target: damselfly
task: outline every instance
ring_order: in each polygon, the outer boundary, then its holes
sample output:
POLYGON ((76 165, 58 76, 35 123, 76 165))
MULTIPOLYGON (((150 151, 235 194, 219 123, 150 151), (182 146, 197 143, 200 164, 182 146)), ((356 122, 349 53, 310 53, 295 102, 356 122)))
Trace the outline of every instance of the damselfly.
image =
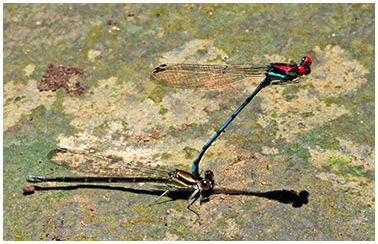
MULTIPOLYGON (((93 149, 85 150, 78 150, 61 148, 51 151, 48 155, 48 159, 60 165, 67 165, 76 171, 84 172, 95 176, 73 177, 50 177, 34 175, 28 175, 26 179, 31 183, 54 182, 79 183, 86 183, 85 185, 75 185, 50 187, 28 186, 23 188, 25 196, 31 194, 36 190, 63 190, 83 188, 91 188, 123 190, 126 188, 97 185, 88 185, 87 183, 152 183, 162 185, 168 188, 157 198, 151 205, 170 193, 175 194, 182 194, 189 195, 187 208, 199 217, 201 216, 189 207, 200 197, 200 202, 208 200, 212 194, 242 195, 262 197, 278 201, 284 203, 292 203, 294 207, 300 207, 308 202, 308 192, 304 191, 299 192, 284 190, 266 192, 241 190, 226 188, 215 188, 214 177, 213 172, 209 170, 205 172, 205 177, 198 180, 194 179, 191 173, 177 169, 173 170, 164 170, 157 166, 153 166, 148 162, 126 162, 122 157, 111 155, 105 155, 97 153, 93 149)), ((147 191, 133 188, 126 191, 141 193, 156 194, 156 191, 147 191)))
POLYGON ((246 78, 265 75, 265 78, 245 101, 232 115, 226 122, 203 147, 193 163, 191 168, 194 179, 200 179, 199 170, 199 163, 205 152, 217 138, 240 112, 254 97, 262 88, 272 84, 284 84, 289 83, 303 75, 309 75, 311 71, 310 67, 313 61, 307 56, 302 58, 300 65, 292 61, 290 64, 284 63, 272 63, 267 66, 261 67, 256 67, 249 65, 210 65, 188 64, 164 64, 160 65, 153 70, 150 76, 152 81, 160 85, 175 87, 192 87, 196 88, 201 87, 209 87, 223 85, 242 80, 246 78))
MULTIPOLYGON (((193 178, 192 174, 188 172, 176 169, 168 171, 157 167, 148 166, 140 162, 125 162, 123 158, 112 155, 107 156, 97 153, 93 150, 70 150, 65 148, 61 148, 51 151, 48 155, 48 159, 60 165, 68 165, 72 168, 82 172, 86 172, 89 174, 99 174, 103 176, 67 177, 49 177, 34 175, 27 175, 26 181, 34 183, 47 182, 90 183, 151 183, 164 184, 168 189, 157 199, 153 203, 157 202, 160 198, 170 193, 179 192, 190 192, 191 194, 188 200, 188 209, 199 197, 201 202, 208 198, 209 192, 214 188, 214 176, 213 172, 209 170, 205 172, 205 177, 197 180, 193 178)), ((35 187, 28 186, 24 188, 24 194, 30 194, 34 192, 35 187)))

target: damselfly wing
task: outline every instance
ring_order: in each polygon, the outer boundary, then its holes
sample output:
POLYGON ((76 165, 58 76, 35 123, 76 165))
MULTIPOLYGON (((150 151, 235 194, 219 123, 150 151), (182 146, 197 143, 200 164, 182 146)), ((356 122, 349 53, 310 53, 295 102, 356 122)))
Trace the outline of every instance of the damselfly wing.
POLYGON ((164 86, 183 88, 203 88, 218 87, 243 80, 250 77, 261 76, 265 75, 267 67, 261 66, 226 64, 222 65, 190 64, 162 64, 155 68, 150 75, 152 81, 157 84, 164 86))
POLYGON ((154 164, 149 160, 144 160, 142 161, 136 160, 126 161, 123 157, 112 154, 107 154, 99 153, 93 149, 85 149, 81 150, 75 149, 60 148, 52 151, 48 154, 48 159, 53 162, 59 165, 66 166, 76 171, 76 174, 83 174, 107 176, 154 176, 158 177, 167 175, 167 170, 161 169, 158 164, 154 164))

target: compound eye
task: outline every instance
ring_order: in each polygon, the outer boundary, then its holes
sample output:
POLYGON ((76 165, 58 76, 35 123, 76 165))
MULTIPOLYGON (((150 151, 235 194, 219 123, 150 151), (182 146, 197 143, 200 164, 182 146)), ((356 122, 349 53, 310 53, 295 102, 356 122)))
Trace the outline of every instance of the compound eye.
POLYGON ((300 65, 299 66, 298 64, 297 69, 298 74, 302 75, 305 74, 305 70, 304 66, 300 65))
POLYGON ((214 173, 210 170, 206 170, 205 173, 205 179, 209 180, 213 180, 214 176, 214 173))
POLYGON ((212 188, 212 184, 211 181, 205 179, 201 181, 201 186, 202 190, 208 190, 212 188))
POLYGON ((310 66, 312 63, 312 61, 310 57, 306 56, 302 58, 302 63, 300 64, 306 64, 310 66))

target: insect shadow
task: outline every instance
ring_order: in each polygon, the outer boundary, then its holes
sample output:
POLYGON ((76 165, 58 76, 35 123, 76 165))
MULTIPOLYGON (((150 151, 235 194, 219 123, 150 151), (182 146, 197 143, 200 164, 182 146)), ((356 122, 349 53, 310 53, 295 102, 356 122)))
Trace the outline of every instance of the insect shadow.
MULTIPOLYGON (((217 194, 236 195, 240 195, 253 196, 265 198, 276 201, 286 204, 291 204, 293 208, 298 208, 308 203, 309 192, 303 190, 299 192, 299 193, 293 190, 278 190, 263 192, 241 190, 222 188, 215 188, 208 192, 207 191, 208 196, 217 194)), ((29 195, 34 193, 34 191, 64 190, 91 189, 100 189, 121 191, 134 193, 139 194, 143 194, 160 196, 166 191, 162 190, 151 190, 139 189, 116 186, 103 185, 99 185, 77 184, 79 185, 61 186, 50 187, 30 186, 33 190, 24 191, 24 195, 29 195)), ((188 199, 192 192, 192 191, 179 190, 175 191, 171 191, 166 195, 173 201, 179 199, 188 199)), ((165 201, 160 203, 167 202, 165 201)))

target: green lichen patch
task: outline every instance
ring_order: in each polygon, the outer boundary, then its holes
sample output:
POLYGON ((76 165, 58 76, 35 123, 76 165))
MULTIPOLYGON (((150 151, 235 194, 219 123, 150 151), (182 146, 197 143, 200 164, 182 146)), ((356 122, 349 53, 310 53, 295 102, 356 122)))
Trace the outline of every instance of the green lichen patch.
POLYGON ((85 37, 84 42, 91 46, 92 45, 98 41, 102 36, 103 34, 103 30, 101 26, 96 24, 92 25, 91 25, 89 30, 86 36, 85 37))
POLYGON ((161 103, 167 91, 167 89, 163 87, 159 86, 152 90, 148 97, 151 100, 155 103, 161 103))
POLYGON ((159 111, 158 114, 163 115, 165 115, 169 110, 168 109, 161 106, 159 111))
POLYGON ((192 159, 196 156, 194 155, 199 153, 200 152, 196 149, 188 147, 186 147, 182 150, 185 152, 185 158, 188 159, 192 159))
POLYGON ((323 148, 336 149, 339 144, 339 140, 336 138, 331 134, 326 132, 326 131, 323 126, 323 128, 318 130, 313 130, 309 132, 305 133, 303 133, 302 140, 307 143, 319 146, 323 148))
POLYGON ((336 173, 344 177, 357 176, 362 176, 364 167, 362 166, 353 167, 349 163, 351 159, 350 156, 344 156, 346 157, 340 156, 336 156, 332 155, 330 151, 327 151, 327 152, 329 156, 329 160, 327 160, 327 163, 332 166, 333 166, 336 173))

